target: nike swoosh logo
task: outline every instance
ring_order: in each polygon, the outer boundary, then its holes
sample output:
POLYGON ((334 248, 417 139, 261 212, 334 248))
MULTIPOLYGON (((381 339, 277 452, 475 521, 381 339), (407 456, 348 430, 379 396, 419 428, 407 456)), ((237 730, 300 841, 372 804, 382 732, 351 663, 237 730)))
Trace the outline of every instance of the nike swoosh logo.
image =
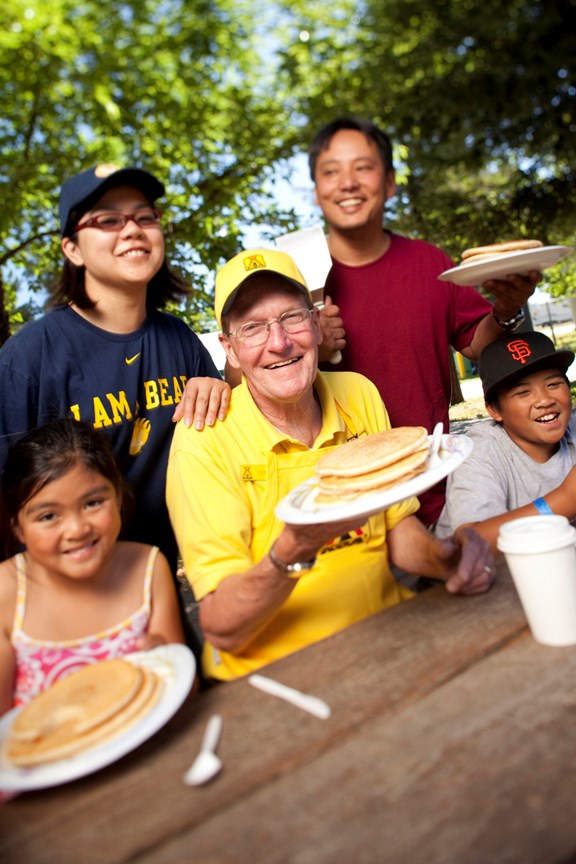
POLYGON ((133 356, 134 357, 128 358, 126 356, 125 360, 126 364, 130 366, 131 365, 140 357, 141 353, 141 352, 138 353, 133 356))

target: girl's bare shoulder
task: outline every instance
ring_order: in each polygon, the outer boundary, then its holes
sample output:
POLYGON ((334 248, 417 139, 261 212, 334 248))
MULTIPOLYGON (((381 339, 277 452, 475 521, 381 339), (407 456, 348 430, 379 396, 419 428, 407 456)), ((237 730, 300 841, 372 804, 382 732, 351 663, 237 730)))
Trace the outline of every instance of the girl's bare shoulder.
POLYGON ((16 557, 12 557, 0 562, 0 591, 9 590, 9 585, 15 593, 16 589, 17 581, 16 557))
POLYGON ((0 620, 2 627, 6 626, 12 622, 16 602, 17 588, 17 575, 15 558, 11 558, 4 561, 0 562, 0 620))

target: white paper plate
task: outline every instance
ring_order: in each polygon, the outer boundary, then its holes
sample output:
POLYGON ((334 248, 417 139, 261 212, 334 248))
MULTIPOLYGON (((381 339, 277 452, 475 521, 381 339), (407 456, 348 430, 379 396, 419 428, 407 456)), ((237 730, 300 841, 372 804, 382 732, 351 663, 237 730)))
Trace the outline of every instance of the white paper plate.
POLYGON ((184 701, 191 689, 196 671, 196 665, 194 655, 187 646, 178 644, 162 645, 154 650, 126 655, 123 659, 151 669, 163 678, 164 684, 163 694, 144 717, 115 738, 75 756, 30 768, 17 768, 6 761, 2 754, 3 746, 14 718, 23 708, 17 707, 0 718, 0 790, 5 792, 26 791, 51 787, 62 784, 92 773, 116 761, 148 739, 167 723, 184 701))
POLYGON ((554 265, 573 251, 572 247, 558 245, 530 249, 485 259, 475 263, 463 264, 445 271, 439 275, 439 279, 461 285, 473 286, 480 284, 489 279, 503 278, 511 274, 525 274, 532 270, 542 271, 554 265))
POLYGON ((454 471, 472 451, 473 443, 467 436, 443 434, 439 454, 443 462, 435 468, 428 469, 410 480, 396 485, 384 491, 371 495, 367 494, 352 501, 345 501, 331 505, 316 505, 315 500, 317 493, 317 479, 313 477, 301 484, 279 502, 275 510, 276 516, 285 523, 300 525, 325 523, 363 516, 367 518, 371 515, 381 512, 398 502, 412 496, 421 494, 454 471))

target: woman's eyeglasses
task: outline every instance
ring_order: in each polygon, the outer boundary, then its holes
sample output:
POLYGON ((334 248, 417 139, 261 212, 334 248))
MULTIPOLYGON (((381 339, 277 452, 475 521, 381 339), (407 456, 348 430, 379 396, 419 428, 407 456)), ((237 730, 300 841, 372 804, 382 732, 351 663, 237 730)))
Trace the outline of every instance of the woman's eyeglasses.
POLYGON ((156 227, 159 223, 162 215, 161 211, 155 208, 146 208, 133 213, 127 214, 115 212, 102 213, 94 216, 79 224, 70 232, 74 234, 80 230, 90 227, 104 231, 115 232, 122 230, 129 221, 133 221, 139 228, 144 229, 156 227))

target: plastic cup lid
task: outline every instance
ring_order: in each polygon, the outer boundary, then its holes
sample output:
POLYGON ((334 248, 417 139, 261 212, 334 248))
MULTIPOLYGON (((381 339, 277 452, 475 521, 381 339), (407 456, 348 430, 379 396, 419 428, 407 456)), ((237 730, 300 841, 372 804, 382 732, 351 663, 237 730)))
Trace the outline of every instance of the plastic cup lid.
POLYGON ((513 520, 504 524, 500 528, 496 547, 503 552, 512 552, 516 553, 549 551, 576 542, 576 530, 570 523, 566 517, 554 514, 533 516, 513 520))

